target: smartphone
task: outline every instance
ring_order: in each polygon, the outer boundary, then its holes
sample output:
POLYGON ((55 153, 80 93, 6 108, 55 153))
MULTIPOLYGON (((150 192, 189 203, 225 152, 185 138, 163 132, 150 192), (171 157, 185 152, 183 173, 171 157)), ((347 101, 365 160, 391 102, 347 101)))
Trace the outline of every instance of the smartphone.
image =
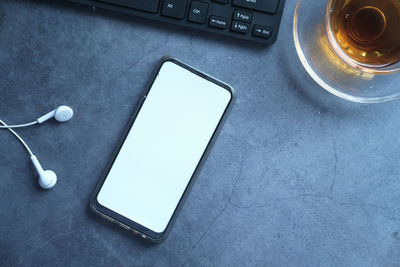
POLYGON ((164 57, 159 62, 141 99, 137 109, 133 114, 90 200, 90 207, 92 211, 106 219, 116 223, 122 227, 154 242, 160 242, 165 239, 191 188, 232 104, 234 97, 233 90, 230 86, 195 69, 174 58, 164 57))

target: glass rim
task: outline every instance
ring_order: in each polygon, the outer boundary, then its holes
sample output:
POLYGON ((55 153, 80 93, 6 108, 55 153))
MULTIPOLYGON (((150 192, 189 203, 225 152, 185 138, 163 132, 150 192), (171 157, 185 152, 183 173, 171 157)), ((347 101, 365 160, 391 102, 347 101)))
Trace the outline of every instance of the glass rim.
POLYGON ((316 83, 323 88, 332 94, 345 100, 360 103, 369 104, 373 104, 387 102, 398 99, 400 98, 400 92, 392 94, 386 96, 370 97, 355 96, 338 90, 334 88, 328 84, 314 71, 307 58, 303 50, 300 39, 298 30, 300 5, 303 0, 298 0, 296 6, 294 14, 293 23, 293 35, 295 47, 296 51, 303 66, 307 72, 316 83))

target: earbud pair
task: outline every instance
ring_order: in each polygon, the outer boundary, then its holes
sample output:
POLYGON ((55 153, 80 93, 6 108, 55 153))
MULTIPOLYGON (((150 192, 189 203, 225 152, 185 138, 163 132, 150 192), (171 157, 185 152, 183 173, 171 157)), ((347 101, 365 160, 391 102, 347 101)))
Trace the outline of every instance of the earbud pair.
MULTIPOLYGON (((50 189, 56 184, 57 180, 57 175, 53 171, 49 170, 43 170, 43 169, 36 156, 31 156, 31 160, 39 176, 38 181, 40 186, 45 189, 50 189)), ((73 110, 67 106, 63 105, 44 115, 37 119, 37 122, 40 124, 54 117, 58 122, 66 122, 70 120, 73 116, 73 110)))
POLYGON ((0 123, 4 125, 0 127, 0 129, 3 128, 7 129, 14 134, 17 139, 22 143, 30 155, 31 160, 39 176, 38 179, 39 184, 42 188, 47 189, 53 188, 57 181, 57 175, 53 171, 49 170, 44 170, 39 162, 37 158, 32 152, 28 145, 25 142, 12 128, 18 128, 30 126, 36 124, 40 124, 54 117, 58 122, 66 122, 70 120, 73 116, 73 110, 69 107, 63 105, 42 116, 35 121, 30 123, 23 124, 17 125, 7 125, 0 120, 0 123))

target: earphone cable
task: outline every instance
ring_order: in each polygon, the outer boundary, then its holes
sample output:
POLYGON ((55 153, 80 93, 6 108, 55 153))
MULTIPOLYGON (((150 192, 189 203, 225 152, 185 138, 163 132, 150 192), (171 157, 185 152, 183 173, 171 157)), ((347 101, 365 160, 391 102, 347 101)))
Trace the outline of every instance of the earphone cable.
POLYGON ((31 150, 27 144, 25 142, 15 131, 10 128, 8 128, 7 124, 6 124, 1 120, 0 119, 0 123, 4 125, 6 127, 1 127, 3 128, 7 128, 12 134, 18 139, 28 152, 31 155, 29 156, 33 156, 33 154, 31 150))
POLYGON ((32 122, 24 124, 14 125, 0 126, 0 129, 5 129, 16 128, 20 128, 34 125, 38 123, 39 122, 36 121, 32 122))

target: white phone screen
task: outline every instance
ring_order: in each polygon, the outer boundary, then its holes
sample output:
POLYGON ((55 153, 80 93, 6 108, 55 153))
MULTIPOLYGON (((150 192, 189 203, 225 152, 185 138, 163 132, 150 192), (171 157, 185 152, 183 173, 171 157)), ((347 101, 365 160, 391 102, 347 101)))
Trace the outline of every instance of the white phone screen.
POLYGON ((232 98, 231 92, 225 88, 202 77, 170 61, 166 61, 162 66, 118 154, 98 194, 97 200, 99 204, 157 233, 162 233, 166 228, 176 208, 224 113, 232 98))

